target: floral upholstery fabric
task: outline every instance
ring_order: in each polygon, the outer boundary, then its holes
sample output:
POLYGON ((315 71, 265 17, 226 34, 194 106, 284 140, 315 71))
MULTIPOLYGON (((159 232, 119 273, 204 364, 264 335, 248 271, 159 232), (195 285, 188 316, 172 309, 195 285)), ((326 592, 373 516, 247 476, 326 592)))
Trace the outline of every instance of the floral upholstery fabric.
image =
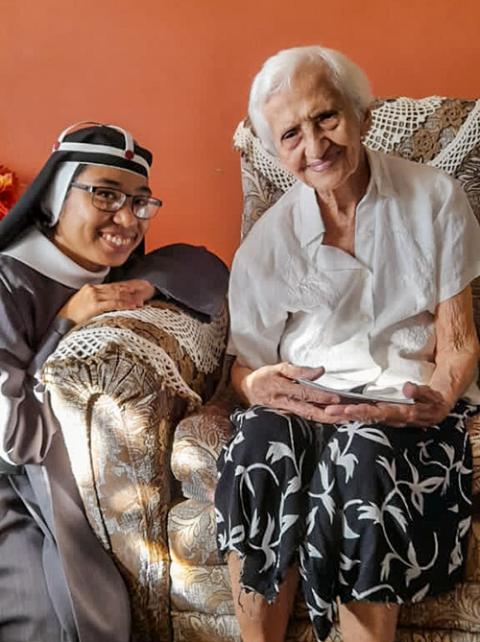
POLYGON ((104 314, 70 333, 45 365, 43 376, 52 397, 53 408, 61 424, 75 477, 92 527, 123 573, 132 598, 133 640, 140 642, 156 642, 170 639, 169 592, 169 556, 167 538, 167 515, 174 493, 169 465, 173 430, 185 413, 199 405, 198 399, 208 400, 219 378, 225 343, 227 319, 225 312, 210 324, 202 324, 174 306, 164 303, 155 304, 134 313, 104 314), (183 327, 198 323, 198 343, 188 347, 156 320, 162 318, 181 323, 183 327), (199 369, 200 360, 192 358, 188 351, 195 350, 195 357, 201 356, 202 345, 207 345, 205 333, 217 342, 218 357, 215 363, 208 354, 208 368, 199 369), (175 375, 170 368, 165 376, 157 365, 145 356, 159 347, 175 366, 175 375), (147 347, 144 354, 132 350, 136 342, 147 347), (178 376, 185 386, 180 389, 176 381, 178 376))

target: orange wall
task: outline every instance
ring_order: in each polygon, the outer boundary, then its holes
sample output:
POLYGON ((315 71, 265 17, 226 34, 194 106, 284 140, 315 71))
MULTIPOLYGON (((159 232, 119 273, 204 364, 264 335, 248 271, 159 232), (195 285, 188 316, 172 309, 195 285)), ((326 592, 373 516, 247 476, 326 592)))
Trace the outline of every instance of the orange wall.
POLYGON ((231 148, 231 134, 244 113, 249 84, 262 61, 280 48, 318 42, 344 51, 368 71, 376 94, 421 96, 432 94, 478 97, 480 54, 480 0, 230 0, 0 0, 0 161, 16 169, 23 181, 28 181, 44 162, 57 133, 69 123, 85 119, 116 123, 131 129, 137 138, 155 152, 152 182, 155 193, 165 201, 163 211, 153 224, 147 241, 150 247, 181 240, 208 246, 229 262, 237 243, 241 208, 241 193, 237 154, 231 148))

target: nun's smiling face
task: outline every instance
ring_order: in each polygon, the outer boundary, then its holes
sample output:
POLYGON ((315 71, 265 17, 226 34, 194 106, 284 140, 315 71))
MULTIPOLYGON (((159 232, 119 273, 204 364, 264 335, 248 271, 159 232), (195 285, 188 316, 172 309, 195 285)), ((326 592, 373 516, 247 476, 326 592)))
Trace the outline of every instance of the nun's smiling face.
MULTIPOLYGON (((92 202, 92 193, 71 186, 64 203, 58 222, 54 229, 51 239, 60 250, 82 267, 91 271, 97 271, 110 267, 122 265, 142 240, 149 226, 149 221, 136 218, 132 211, 132 199, 128 198, 123 206, 116 213, 99 210, 92 202)), ((108 197, 108 190, 119 190, 129 195, 149 197, 151 193, 147 178, 125 170, 110 167, 88 165, 73 181, 82 185, 104 187, 108 197)))

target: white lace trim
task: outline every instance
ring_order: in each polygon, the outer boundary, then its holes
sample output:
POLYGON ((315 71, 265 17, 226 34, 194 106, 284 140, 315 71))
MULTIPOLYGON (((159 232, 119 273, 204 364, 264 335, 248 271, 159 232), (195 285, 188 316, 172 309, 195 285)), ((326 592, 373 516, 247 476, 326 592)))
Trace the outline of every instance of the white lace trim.
POLYGON ((411 136, 425 121, 431 115, 437 110, 444 98, 434 96, 421 99, 413 99, 405 97, 400 97, 393 101, 384 102, 381 106, 372 111, 372 124, 365 140, 366 146, 375 151, 390 152, 403 140, 411 136))
MULTIPOLYGON (((61 341, 54 354, 46 362, 46 367, 51 359, 56 361, 69 358, 80 360, 93 357, 110 345, 115 344, 122 350, 132 352, 150 365, 159 376, 168 383, 168 387, 181 396, 187 396, 197 403, 201 403, 201 397, 188 386, 179 373, 177 365, 161 346, 138 335, 134 330, 102 326, 94 327, 85 326, 76 330, 68 335, 61 341)), ((94 321, 100 321, 105 318, 120 317, 136 319, 153 325, 174 336, 201 373, 208 374, 214 371, 219 364, 224 348, 224 322, 220 317, 209 324, 201 322, 183 313, 148 306, 139 310, 112 312, 97 316, 94 321)))
POLYGON ((242 121, 239 124, 234 134, 234 146, 240 151, 246 155, 255 168, 273 184, 285 193, 297 180, 294 175, 282 168, 275 157, 265 150, 260 141, 253 133, 242 121))
MULTIPOLYGON (((187 314, 167 309, 149 306, 136 310, 106 313, 96 318, 100 319, 120 317, 136 319, 145 323, 149 323, 175 337, 178 342, 192 360, 199 371, 205 374, 209 374, 217 368, 223 353, 225 342, 225 324, 222 317, 218 317, 210 323, 203 323, 187 314)), ((102 333, 107 332, 109 328, 102 328, 102 333)))
MULTIPOLYGON (((421 99, 402 97, 395 100, 386 102, 372 112, 372 126, 364 143, 371 149, 388 153, 392 151, 396 145, 410 136, 433 114, 445 98, 434 96, 421 99)), ((234 135, 234 144, 237 149, 245 154, 254 167, 274 185, 285 192, 295 183, 296 179, 293 175, 281 167, 277 159, 264 149, 260 141, 242 121, 238 126, 234 135)), ((480 141, 480 100, 476 100, 476 104, 453 140, 444 147, 437 156, 427 163, 453 175, 464 158, 480 141)))
POLYGON ((480 142, 480 100, 477 100, 475 106, 471 111, 457 134, 449 144, 445 146, 435 158, 429 163, 432 165, 450 174, 454 174, 467 154, 480 142))

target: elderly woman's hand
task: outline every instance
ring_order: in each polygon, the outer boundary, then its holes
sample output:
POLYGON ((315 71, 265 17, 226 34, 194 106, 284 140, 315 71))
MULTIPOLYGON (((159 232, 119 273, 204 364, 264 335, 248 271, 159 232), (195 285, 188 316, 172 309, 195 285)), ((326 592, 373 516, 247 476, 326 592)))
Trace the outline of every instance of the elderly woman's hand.
POLYGON ((382 403, 372 404, 358 404, 332 405, 325 409, 325 414, 337 417, 342 415, 342 421, 359 421, 386 424, 395 427, 413 426, 426 427, 438 424, 446 418, 450 410, 450 406, 439 392, 426 385, 418 385, 407 382, 403 388, 404 395, 415 400, 415 405, 382 403))
POLYGON ((232 382, 235 388, 245 399, 249 405, 262 405, 293 413, 314 421, 329 423, 335 423, 337 419, 336 413, 326 414, 325 407, 329 404, 339 404, 340 396, 327 393, 296 383, 295 380, 299 378, 314 380, 321 376, 324 372, 323 368, 298 367, 288 363, 265 366, 255 370, 243 366, 236 361, 232 369, 232 382))
POLYGON ((125 281, 95 285, 89 284, 85 285, 65 303, 58 313, 58 316, 69 319, 77 324, 88 320, 97 315, 107 311, 134 309, 143 306, 145 302, 154 296, 155 289, 149 282, 141 279, 133 279, 125 281))

